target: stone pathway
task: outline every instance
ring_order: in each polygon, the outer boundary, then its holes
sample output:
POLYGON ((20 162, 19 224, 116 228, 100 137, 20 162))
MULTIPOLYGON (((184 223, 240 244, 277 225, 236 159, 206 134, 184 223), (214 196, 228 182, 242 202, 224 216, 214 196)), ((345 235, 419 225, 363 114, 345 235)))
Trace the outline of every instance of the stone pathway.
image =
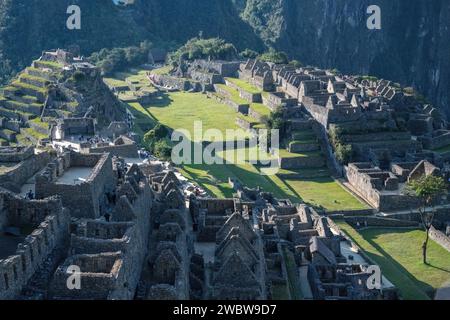
POLYGON ((435 300, 450 300, 450 282, 449 282, 445 284, 441 288, 437 289, 434 299, 435 300))
POLYGON ((307 300, 313 299, 313 295, 310 287, 307 274, 308 274, 308 265, 304 265, 299 268, 300 286, 304 299, 307 300))

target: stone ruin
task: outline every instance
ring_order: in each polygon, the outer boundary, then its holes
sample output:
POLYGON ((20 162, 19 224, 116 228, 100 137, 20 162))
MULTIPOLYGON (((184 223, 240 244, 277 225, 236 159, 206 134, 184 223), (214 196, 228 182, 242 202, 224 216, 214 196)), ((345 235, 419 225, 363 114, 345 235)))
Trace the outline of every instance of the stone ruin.
POLYGON ((267 63, 258 60, 250 59, 245 63, 241 64, 239 72, 239 77, 247 81, 263 91, 273 91, 274 86, 274 82, 272 74, 272 70, 271 66, 267 63))
POLYGON ((22 147, 0 147, 0 167, 4 170, 0 176, 0 186, 5 189, 9 190, 16 193, 20 193, 22 188, 27 182, 31 178, 38 172, 44 168, 53 158, 54 154, 47 152, 36 153, 34 147, 22 147))
POLYGON ((311 208, 304 205, 294 206, 287 200, 276 199, 270 194, 257 189, 249 189, 236 184, 237 192, 233 199, 215 199, 190 197, 190 210, 195 232, 193 263, 198 274, 210 274, 203 279, 199 276, 191 277, 191 284, 196 285, 190 289, 193 297, 211 299, 248 299, 252 300, 276 298, 288 299, 295 298, 295 290, 301 290, 306 299, 326 299, 341 300, 364 299, 397 299, 397 290, 387 280, 382 290, 369 290, 365 285, 370 274, 367 267, 373 263, 361 258, 353 263, 353 257, 341 251, 354 245, 349 240, 343 237, 338 227, 327 218, 320 215, 311 208), (303 289, 299 289, 302 282, 303 289))
POLYGON ((196 92, 205 91, 214 91, 214 84, 224 83, 225 82, 224 78, 236 76, 241 62, 235 61, 223 61, 198 59, 193 61, 183 61, 178 68, 170 75, 149 74, 150 81, 158 88, 165 90, 171 90, 192 91, 196 92))
POLYGON ((249 60, 240 66, 239 77, 265 91, 272 91, 263 95, 263 103, 272 110, 281 110, 288 125, 284 136, 286 149, 292 153, 320 150, 325 158, 321 154, 305 157, 280 157, 280 168, 290 170, 313 167, 325 162, 329 170, 337 177, 343 176, 348 182, 349 188, 376 209, 384 211, 403 210, 416 206, 417 200, 405 195, 403 191, 408 178, 404 175, 413 171, 417 176, 427 170, 417 170, 421 167, 433 167, 433 171, 441 168, 441 175, 448 177, 450 154, 446 149, 450 144, 448 126, 444 116, 436 108, 421 102, 413 95, 390 81, 336 74, 330 71, 311 67, 296 68, 290 65, 276 65, 255 60, 249 60), (342 145, 351 147, 351 163, 339 163, 332 145, 332 136, 342 145), (310 131, 318 138, 315 143, 297 143, 295 139, 297 130, 310 131))
MULTIPOLYGON (((197 198, 191 194, 188 203, 182 192, 183 186, 175 173, 160 166, 128 164, 122 159, 108 154, 85 154, 66 152, 49 162, 46 168, 36 176, 36 200, 28 200, 8 192, 0 193, 0 203, 4 209, 0 215, 2 254, 0 262, 0 294, 6 299, 107 299, 120 300, 143 299, 248 299, 294 298, 300 282, 307 282, 311 298, 328 299, 395 298, 385 292, 369 291, 357 284, 368 278, 364 263, 352 263, 338 248, 344 241, 337 230, 331 232, 328 220, 306 206, 294 207, 289 200, 278 199, 259 189, 249 189, 234 180, 235 196, 230 199, 197 198), (66 286, 74 265, 80 267, 81 290, 71 290, 66 286), (27 269, 21 261, 34 261, 33 268, 27 269), (292 277, 292 268, 303 270, 301 275, 292 277)), ((430 171, 430 167, 424 163, 418 170, 430 171)))
POLYGON ((419 161, 421 162, 398 163, 392 164, 390 170, 383 170, 369 162, 365 163, 351 163, 345 168, 346 172, 346 176, 351 186, 353 191, 365 200, 372 206, 381 211, 388 211, 403 210, 415 208, 419 205, 417 198, 405 194, 404 190, 408 182, 430 175, 440 175, 440 169, 426 160, 419 161))
POLYGON ((39 200, 26 200, 7 192, 0 192, 0 298, 1 299, 16 299, 32 294, 42 297, 42 292, 45 288, 48 275, 53 265, 59 261, 64 253, 64 248, 69 238, 69 231, 70 217, 68 211, 64 209, 59 198, 55 197, 39 200))
POLYGON ((189 299, 190 295, 190 288, 189 284, 190 272, 190 262, 193 251, 191 236, 187 219, 185 200, 180 188, 180 182, 172 171, 153 173, 148 177, 155 195, 154 206, 154 214, 152 219, 153 227, 150 253, 147 259, 146 271, 141 280, 140 294, 140 298, 144 299, 159 300, 182 300, 189 299))

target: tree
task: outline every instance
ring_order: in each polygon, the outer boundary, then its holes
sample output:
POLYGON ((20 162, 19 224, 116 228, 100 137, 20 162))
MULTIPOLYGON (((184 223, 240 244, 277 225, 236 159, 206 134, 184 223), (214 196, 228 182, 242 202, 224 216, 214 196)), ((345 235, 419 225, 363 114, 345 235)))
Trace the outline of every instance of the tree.
POLYGON ((353 150, 352 145, 346 144, 348 145, 344 145, 339 143, 336 147, 335 150, 336 159, 341 163, 343 164, 347 164, 352 161, 353 157, 353 150))
POLYGON ((266 62, 269 62, 277 64, 288 64, 289 60, 288 55, 284 52, 278 52, 274 49, 270 47, 269 51, 259 56, 259 59, 266 62))
POLYGON ((416 179, 412 180, 407 184, 406 193, 414 196, 418 198, 420 203, 419 212, 422 223, 426 231, 426 238, 422 246, 423 259, 423 263, 427 265, 427 249, 429 238, 429 233, 433 223, 435 212, 433 207, 439 197, 445 194, 447 190, 447 186, 445 180, 439 176, 429 175, 416 179), (431 207, 431 211, 426 212, 428 207, 431 207))
POLYGON ((225 40, 218 38, 212 38, 206 39, 197 37, 189 40, 184 45, 174 52, 170 53, 168 59, 169 63, 174 66, 178 66, 184 60, 207 59, 233 60, 238 56, 236 48, 230 43, 225 42, 225 40))
POLYGON ((169 160, 171 156, 172 150, 171 144, 169 138, 165 138, 158 141, 154 144, 153 153, 157 158, 164 160, 169 160))
POLYGON ((293 60, 289 62, 289 65, 293 66, 295 68, 299 68, 303 67, 303 65, 300 61, 296 60, 293 60))
POLYGON ((155 143, 167 137, 169 133, 168 129, 164 126, 158 123, 154 128, 146 133, 143 138, 143 141, 145 145, 149 150, 149 151, 153 151, 153 150, 155 143))
POLYGON ((263 121, 268 125, 269 129, 273 130, 274 129, 278 129, 280 133, 280 137, 281 135, 283 138, 286 132, 286 127, 287 123, 284 116, 284 112, 282 107, 278 107, 275 111, 270 113, 270 115, 266 121, 266 118, 263 118, 263 121))
POLYGON ((246 49, 240 53, 240 55, 242 58, 249 59, 256 59, 259 55, 259 53, 253 50, 246 48, 248 49, 246 49))

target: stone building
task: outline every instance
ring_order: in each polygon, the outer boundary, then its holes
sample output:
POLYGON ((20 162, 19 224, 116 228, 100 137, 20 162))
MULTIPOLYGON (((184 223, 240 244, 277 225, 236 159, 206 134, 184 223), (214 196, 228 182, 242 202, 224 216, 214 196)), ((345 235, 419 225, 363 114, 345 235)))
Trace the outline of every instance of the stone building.
POLYGON ((1 187, 16 193, 20 193, 23 191, 27 192, 30 190, 23 190, 28 180, 29 180, 37 173, 41 170, 55 157, 54 153, 48 152, 44 152, 36 153, 34 147, 0 147, 0 166, 2 169, 2 173, 0 176, 0 185, 1 187))
POLYGON ((58 197, 54 197, 40 200, 26 200, 7 192, 0 192, 0 300, 33 297, 43 299, 42 293, 46 286, 45 280, 51 276, 51 266, 59 261, 68 242, 70 218, 68 211, 63 208, 61 201, 58 197))
POLYGON ((190 295, 190 265, 193 248, 191 230, 188 223, 187 211, 183 195, 180 188, 180 183, 173 171, 153 173, 148 177, 155 195, 155 203, 153 207, 153 222, 154 228, 152 231, 154 237, 150 244, 151 249, 147 261, 146 271, 147 276, 142 277, 142 298, 153 300, 170 300, 174 299, 181 300, 189 299, 190 295))
POLYGON ((241 64, 239 72, 239 77, 247 81, 255 86, 261 90, 266 91, 272 91, 274 81, 271 68, 269 64, 258 60, 249 59, 246 63, 241 64))
POLYGON ((381 211, 390 211, 410 209, 418 206, 418 199, 405 194, 404 190, 407 182, 424 176, 440 174, 440 169, 427 161, 423 160, 419 162, 405 163, 392 163, 390 170, 383 170, 375 166, 371 163, 352 163, 345 167, 345 175, 354 191, 371 205, 381 211))
POLYGON ((114 158, 112 174, 117 180, 114 191, 110 194, 102 219, 83 218, 78 220, 73 227, 67 259, 62 263, 56 271, 51 284, 50 292, 51 298, 62 299, 100 299, 129 300, 134 299, 135 295, 148 251, 151 226, 151 210, 153 202, 152 191, 147 179, 136 165, 127 167, 122 160, 114 158), (68 266, 80 266, 82 290, 69 290, 66 285, 67 278, 71 274, 68 266))
POLYGON ((36 197, 39 199, 56 194, 61 195, 62 199, 63 205, 70 210, 73 217, 93 218, 94 219, 101 216, 105 208, 106 194, 111 193, 116 185, 116 179, 113 173, 111 154, 81 154, 74 152, 66 152, 60 156, 49 164, 40 174, 36 176, 36 197))
POLYGON ((208 298, 212 299, 229 300, 257 300, 266 298, 265 277, 265 261, 262 252, 262 240, 252 228, 249 221, 244 219, 241 213, 235 213, 230 216, 217 233, 214 267, 214 273, 208 298))

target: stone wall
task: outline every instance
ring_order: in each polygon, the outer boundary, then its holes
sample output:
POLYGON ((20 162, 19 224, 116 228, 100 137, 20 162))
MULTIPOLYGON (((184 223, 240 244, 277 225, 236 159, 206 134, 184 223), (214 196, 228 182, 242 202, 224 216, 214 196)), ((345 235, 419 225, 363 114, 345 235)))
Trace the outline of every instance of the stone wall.
POLYGON ((321 155, 311 155, 313 156, 301 157, 284 158, 280 157, 279 160, 279 164, 280 168, 285 169, 293 169, 310 168, 314 168, 321 167, 325 166, 325 160, 323 156, 321 155))
POLYGON ((445 249, 448 251, 450 251, 450 238, 444 234, 444 233, 439 230, 436 229, 432 226, 430 230, 430 238, 439 244, 445 249))
POLYGON ((25 160, 33 156, 34 154, 34 147, 1 147, 0 150, 0 162, 20 162, 25 160))
POLYGON ((225 80, 226 85, 238 91, 241 98, 248 101, 250 103, 260 103, 262 102, 262 98, 261 93, 251 93, 246 91, 242 88, 231 81, 227 80, 225 80))
POLYGON ((193 80, 198 81, 205 84, 212 84, 223 83, 224 81, 223 77, 219 74, 209 73, 201 71, 193 70, 191 72, 190 70, 190 75, 193 80))
MULTIPOLYGON (((86 299, 129 300, 134 298, 148 251, 149 243, 149 232, 154 227, 150 224, 151 218, 151 210, 153 202, 153 194, 147 180, 137 166, 130 166, 125 175, 116 186, 116 194, 119 199, 110 203, 112 211, 110 217, 110 221, 92 220, 83 220, 78 223, 76 230, 72 235, 69 257, 58 269, 52 282, 51 289, 51 296, 55 298, 86 299), (81 284, 84 292, 73 295, 67 289, 65 285, 67 267, 72 264, 78 265, 82 273, 81 284)), ((115 166, 122 162, 118 160, 113 162, 115 166)))
POLYGON ((288 148, 289 152, 294 153, 310 152, 315 151, 319 151, 320 149, 320 147, 318 143, 306 143, 298 142, 292 141, 294 142, 290 142, 288 148))
POLYGON ((221 61, 195 60, 192 64, 194 67, 221 75, 223 77, 235 77, 240 66, 241 62, 237 61, 230 61, 232 62, 225 61, 221 61))
POLYGON ((325 128, 328 129, 328 109, 322 106, 316 105, 313 101, 309 101, 307 97, 303 98, 307 100, 308 101, 304 101, 304 105, 308 113, 325 128))
POLYGON ((106 193, 112 191, 115 185, 115 176, 113 175, 111 158, 110 154, 78 154, 73 152, 67 153, 50 163, 44 171, 36 177, 36 198, 43 198, 54 195, 61 195, 62 199, 63 205, 71 210, 71 214, 75 217, 98 218, 100 214, 102 203, 106 193), (78 184, 66 184, 56 183, 57 178, 63 175, 65 170, 73 167, 85 167, 92 168, 92 171, 86 180, 78 184))
POLYGON ((249 130, 252 129, 253 125, 253 123, 249 122, 246 120, 242 118, 238 117, 236 117, 236 124, 241 128, 245 130, 249 130))
POLYGON ((56 247, 64 245, 69 233, 70 216, 67 210, 63 209, 60 199, 56 198, 48 199, 44 200, 30 201, 17 198, 11 195, 2 194, 3 204, 11 205, 8 210, 9 219, 16 222, 21 221, 25 223, 39 221, 38 226, 30 235, 26 237, 23 243, 19 244, 16 254, 0 261, 0 300, 7 299, 14 299, 35 273, 42 265, 49 255, 56 247), (37 218, 46 215, 43 220, 37 218))
POLYGON ((282 105, 284 105, 289 108, 298 105, 298 99, 286 98, 283 92, 275 92, 273 93, 269 93, 266 95, 262 95, 263 104, 269 107, 272 111, 276 111, 276 109, 282 105))
POLYGON ((421 138, 421 140, 425 149, 432 150, 441 148, 450 145, 450 132, 447 132, 442 134, 435 137, 425 137, 421 138))
POLYGON ((217 93, 222 94, 223 98, 216 95, 214 95, 208 94, 208 97, 213 98, 219 101, 220 102, 225 104, 231 107, 237 112, 239 112, 243 114, 248 114, 249 108, 249 104, 239 104, 233 101, 229 98, 229 93, 226 91, 216 86, 215 85, 215 89, 217 93))
POLYGON ((372 216, 357 216, 353 217, 345 217, 345 221, 353 226, 357 228, 362 227, 388 227, 397 228, 414 227, 418 227, 418 223, 413 221, 400 220, 396 219, 376 217, 372 216))
POLYGON ((79 300, 90 299, 106 300, 112 294, 118 294, 120 297, 120 291, 127 291, 126 279, 124 275, 122 255, 119 251, 115 253, 104 253, 97 255, 90 255, 86 254, 73 256, 66 260, 64 264, 59 267, 55 273, 51 288, 52 298, 63 299, 77 299, 79 300), (72 265, 78 266, 81 271, 80 275, 82 290, 71 290, 67 288, 66 282, 70 274, 67 270, 72 265))
POLYGON ((44 152, 34 155, 27 159, 17 164, 16 166, 6 173, 0 176, 0 186, 14 192, 19 193, 21 186, 35 174, 45 167, 53 158, 53 155, 47 152, 44 152))
POLYGON ((126 158, 138 158, 138 148, 135 142, 127 138, 127 142, 122 144, 118 144, 103 146, 84 148, 81 151, 81 153, 88 154, 101 154, 108 153, 112 156, 116 156, 126 158))
POLYGON ((191 81, 184 79, 174 77, 165 75, 152 75, 152 81, 157 85, 168 88, 173 88, 182 91, 187 91, 192 90, 197 92, 202 90, 202 88, 199 82, 191 81))

